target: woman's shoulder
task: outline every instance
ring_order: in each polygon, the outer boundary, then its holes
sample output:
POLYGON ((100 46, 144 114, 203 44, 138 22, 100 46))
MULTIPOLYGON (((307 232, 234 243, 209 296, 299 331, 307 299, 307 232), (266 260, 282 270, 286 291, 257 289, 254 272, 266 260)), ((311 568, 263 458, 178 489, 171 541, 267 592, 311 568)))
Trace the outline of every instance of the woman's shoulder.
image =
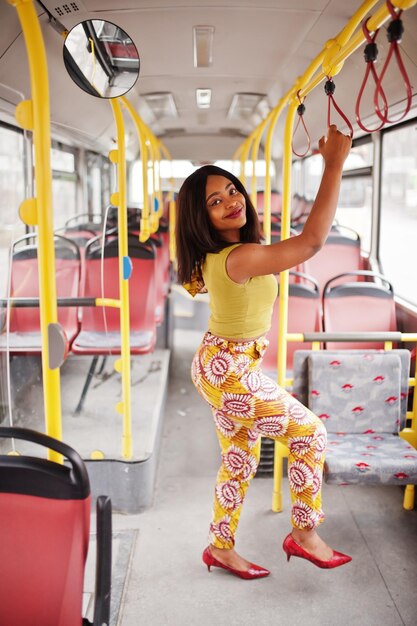
POLYGON ((205 258, 205 262, 209 259, 213 261, 217 259, 222 259, 228 256, 230 252, 239 247, 246 244, 238 242, 226 246, 217 250, 206 253, 205 258))

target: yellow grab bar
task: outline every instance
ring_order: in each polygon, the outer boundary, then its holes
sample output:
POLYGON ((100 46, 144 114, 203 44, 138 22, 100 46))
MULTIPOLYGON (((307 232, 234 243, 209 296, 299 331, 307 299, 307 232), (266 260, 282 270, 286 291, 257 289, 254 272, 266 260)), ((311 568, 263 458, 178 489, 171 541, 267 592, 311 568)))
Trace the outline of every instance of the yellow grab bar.
POLYGON ((123 117, 118 97, 110 100, 115 121, 117 133, 117 150, 110 152, 110 159, 117 164, 118 191, 111 196, 111 201, 118 209, 118 235, 119 257, 119 287, 120 309, 121 357, 120 361, 116 361, 115 368, 122 375, 122 400, 116 407, 117 412, 122 414, 123 418, 122 449, 122 457, 129 460, 132 456, 131 399, 130 341, 129 296, 129 277, 125 276, 124 267, 124 259, 128 257, 127 203, 126 198, 126 170, 125 147, 125 133, 123 117))
MULTIPOLYGON (((43 389, 46 433, 50 436, 62 440, 60 377, 59 368, 49 369, 48 326, 57 322, 56 282, 52 198, 52 180, 50 160, 51 145, 50 130, 50 114, 48 77, 45 48, 39 23, 32 0, 13 0, 9 2, 16 8, 21 25, 27 51, 30 74, 32 100, 21 103, 16 109, 16 119, 27 129, 32 129, 35 158, 34 173, 36 184, 36 197, 32 203, 31 224, 38 224, 38 252, 40 311, 42 346, 43 389)), ((49 450, 48 457, 55 462, 62 462, 62 455, 49 450)))
POLYGON ((150 234, 150 225, 149 221, 150 215, 148 191, 148 170, 147 172, 148 155, 147 134, 145 126, 139 115, 129 100, 124 96, 120 98, 120 99, 130 114, 132 118, 136 128, 140 144, 142 167, 143 191, 143 207, 141 217, 140 231, 139 240, 143 242, 149 238, 150 234))

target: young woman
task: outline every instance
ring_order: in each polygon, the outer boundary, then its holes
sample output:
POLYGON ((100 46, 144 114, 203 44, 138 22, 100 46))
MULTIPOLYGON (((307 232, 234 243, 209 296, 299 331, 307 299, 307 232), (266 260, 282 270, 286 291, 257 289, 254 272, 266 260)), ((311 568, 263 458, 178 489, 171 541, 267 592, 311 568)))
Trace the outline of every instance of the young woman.
POLYGON ((217 478, 209 546, 202 552, 205 565, 221 567, 242 578, 250 579, 268 576, 269 571, 245 560, 234 549, 234 538, 246 490, 256 471, 259 460, 261 436, 285 440, 289 448, 288 474, 292 503, 292 532, 284 539, 283 548, 289 559, 292 555, 307 559, 322 568, 334 568, 350 561, 351 557, 332 550, 317 534, 316 528, 324 519, 321 507, 321 490, 326 434, 322 421, 263 373, 260 366, 268 342, 264 336, 270 327, 273 304, 277 294, 276 274, 299 264, 314 255, 324 244, 334 218, 338 197, 343 164, 351 148, 351 140, 333 125, 318 143, 325 167, 317 196, 301 235, 270 245, 260 245, 261 233, 256 212, 241 182, 233 175, 215 166, 204 166, 187 178, 180 189, 177 204, 177 251, 179 280, 193 295, 207 288, 210 298, 210 326, 192 362, 192 379, 198 391, 211 407, 222 454, 222 462, 217 478))

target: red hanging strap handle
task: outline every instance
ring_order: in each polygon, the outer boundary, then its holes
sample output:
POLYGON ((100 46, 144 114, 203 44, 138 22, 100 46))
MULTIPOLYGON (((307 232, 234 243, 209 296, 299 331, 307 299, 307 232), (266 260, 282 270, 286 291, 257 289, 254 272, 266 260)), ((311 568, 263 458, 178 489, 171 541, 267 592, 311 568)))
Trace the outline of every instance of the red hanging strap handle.
POLYGON ((331 104, 334 108, 347 125, 349 129, 351 138, 353 137, 353 129, 352 125, 350 121, 337 104, 335 100, 333 95, 336 87, 331 77, 328 76, 324 88, 325 92, 328 97, 327 127, 330 127, 331 123, 331 104))
POLYGON ((298 120, 296 126, 294 130, 293 135, 292 146, 291 144, 293 154, 300 158, 305 157, 310 149, 311 143, 311 139, 304 121, 305 106, 304 103, 305 97, 302 102, 300 98, 298 91, 297 96, 300 103, 297 108, 298 120), (294 148, 293 141, 300 122, 304 128, 305 134, 307 138, 307 145, 306 150, 302 153, 297 153, 294 148))
POLYGON ((397 13, 390 0, 386 0, 387 6, 393 19, 390 23, 387 30, 387 37, 390 44, 390 48, 383 67, 379 77, 374 95, 374 104, 377 115, 384 123, 389 123, 398 122, 402 120, 410 110, 412 101, 412 90, 409 78, 402 59, 400 50, 398 45, 401 41, 404 30, 401 18, 402 10, 397 13), (384 109, 382 112, 379 103, 380 98, 384 101, 382 82, 390 61, 393 54, 395 55, 396 61, 404 82, 406 97, 406 106, 404 111, 397 119, 391 119, 387 116, 389 112, 384 103, 384 109))
POLYGON ((384 120, 388 114, 388 106, 385 94, 381 86, 380 91, 380 96, 382 100, 384 113, 384 119, 382 119, 378 113, 379 109, 376 109, 376 113, 381 120, 381 123, 375 128, 371 129, 366 127, 363 123, 360 116, 360 105, 364 90, 370 74, 372 74, 376 87, 377 85, 378 87, 379 79, 374 65, 378 55, 378 49, 375 41, 379 30, 378 28, 374 33, 372 37, 367 27, 367 20, 362 23, 362 30, 368 42, 364 50, 364 56, 366 64, 366 71, 358 95, 355 106, 355 116, 359 127, 366 132, 374 132, 379 130, 384 126, 385 122, 384 120))

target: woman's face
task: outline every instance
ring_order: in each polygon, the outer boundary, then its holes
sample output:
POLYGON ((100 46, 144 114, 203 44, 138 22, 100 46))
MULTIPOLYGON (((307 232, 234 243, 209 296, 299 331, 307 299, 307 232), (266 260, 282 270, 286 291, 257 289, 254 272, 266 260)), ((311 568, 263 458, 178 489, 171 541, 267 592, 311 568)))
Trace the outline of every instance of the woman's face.
POLYGON ((211 175, 207 177, 206 190, 206 206, 209 218, 212 225, 225 241, 240 241, 240 228, 246 224, 246 206, 245 197, 238 191, 233 183, 228 178, 218 175, 211 175))

